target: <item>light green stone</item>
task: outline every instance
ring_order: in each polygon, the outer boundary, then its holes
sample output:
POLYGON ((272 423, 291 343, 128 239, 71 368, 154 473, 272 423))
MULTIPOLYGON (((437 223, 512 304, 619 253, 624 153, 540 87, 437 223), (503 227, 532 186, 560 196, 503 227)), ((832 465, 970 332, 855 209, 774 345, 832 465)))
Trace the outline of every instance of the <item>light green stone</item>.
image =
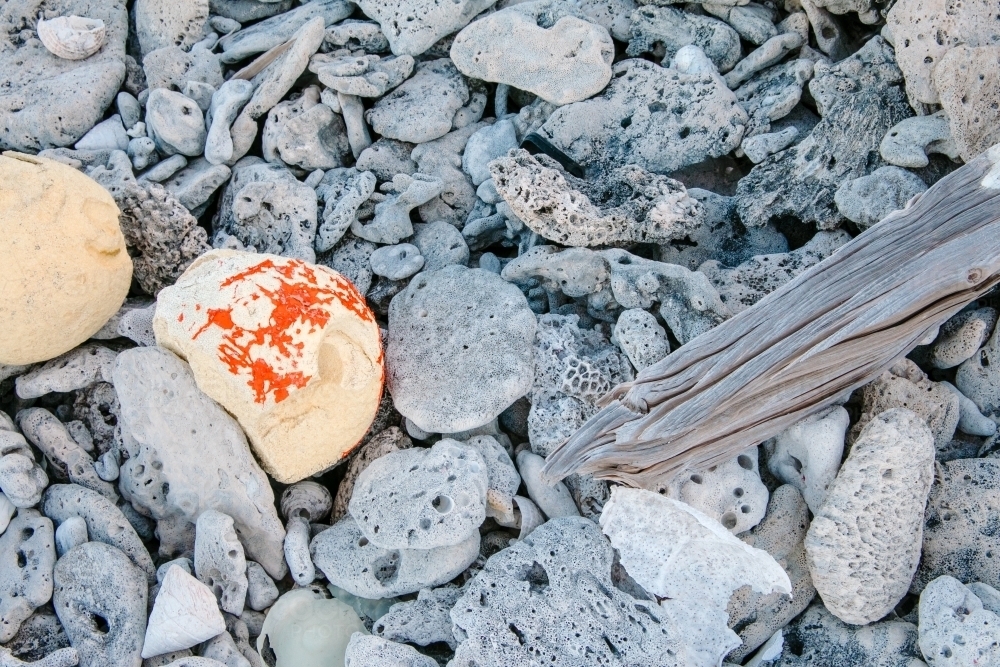
POLYGON ((257 645, 257 651, 261 654, 266 641, 276 657, 276 667, 343 667, 346 648, 354 631, 369 634, 357 614, 350 606, 339 600, 325 598, 320 591, 309 588, 291 590, 280 597, 267 613, 257 645))

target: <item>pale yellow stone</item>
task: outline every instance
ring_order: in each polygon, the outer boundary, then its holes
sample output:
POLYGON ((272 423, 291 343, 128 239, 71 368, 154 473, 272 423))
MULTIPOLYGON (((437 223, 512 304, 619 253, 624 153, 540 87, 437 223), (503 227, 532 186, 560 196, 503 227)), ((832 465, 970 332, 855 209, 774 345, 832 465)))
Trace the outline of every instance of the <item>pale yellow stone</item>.
POLYGON ((93 180, 72 168, 55 161, 7 151, 0 158, 0 269, 0 364, 19 365, 48 360, 68 351, 95 334, 120 307, 129 289, 133 267, 118 222, 119 211, 111 195, 93 180))
POLYGON ((353 449, 367 431, 377 411, 383 384, 383 361, 379 329, 362 296, 347 279, 329 268, 285 257, 228 250, 213 250, 199 257, 172 286, 159 292, 153 325, 157 343, 188 360, 199 387, 234 415, 245 431, 264 468, 279 482, 291 483, 332 466, 353 449))

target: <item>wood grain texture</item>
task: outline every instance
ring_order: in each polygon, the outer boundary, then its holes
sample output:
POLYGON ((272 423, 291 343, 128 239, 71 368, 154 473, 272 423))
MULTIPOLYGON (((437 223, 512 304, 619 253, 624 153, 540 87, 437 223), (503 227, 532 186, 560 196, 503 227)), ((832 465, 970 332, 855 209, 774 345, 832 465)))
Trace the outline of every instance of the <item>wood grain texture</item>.
POLYGON ((618 386, 602 399, 603 409, 548 457, 545 473, 553 479, 580 472, 633 486, 655 488, 680 471, 714 466, 778 433, 797 421, 832 404, 837 398, 875 378, 956 312, 1000 282, 1000 144, 943 179, 912 201, 906 209, 894 212, 817 264, 746 310, 696 338, 639 374, 635 381, 618 386))

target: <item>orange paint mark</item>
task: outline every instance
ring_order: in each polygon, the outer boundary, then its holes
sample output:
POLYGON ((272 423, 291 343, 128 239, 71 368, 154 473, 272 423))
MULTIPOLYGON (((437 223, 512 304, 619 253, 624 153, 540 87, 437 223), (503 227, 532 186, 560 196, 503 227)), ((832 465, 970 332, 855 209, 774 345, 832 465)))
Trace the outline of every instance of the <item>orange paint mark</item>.
POLYGON ((177 321, 179 322, 183 322, 184 318, 184 314, 182 313, 178 315, 177 321))
POLYGON ((220 287, 224 288, 251 281, 255 292, 251 299, 267 298, 273 307, 267 325, 252 329, 246 329, 234 324, 232 307, 209 310, 206 323, 193 334, 193 340, 213 326, 225 331, 219 345, 219 358, 234 375, 249 374, 248 382, 257 403, 264 403, 269 393, 276 403, 286 400, 291 388, 304 388, 311 377, 299 370, 293 370, 302 356, 304 343, 294 340, 291 332, 300 333, 303 324, 309 325, 309 332, 313 333, 325 327, 331 315, 327 307, 335 300, 363 320, 374 322, 374 316, 353 284, 342 277, 326 276, 332 285, 321 286, 314 268, 299 260, 290 259, 280 264, 268 259, 225 280, 220 287), (278 287, 270 290, 252 279, 255 275, 277 279, 278 287), (281 371, 263 358, 261 353, 266 347, 269 357, 277 357, 278 366, 291 368, 281 371))

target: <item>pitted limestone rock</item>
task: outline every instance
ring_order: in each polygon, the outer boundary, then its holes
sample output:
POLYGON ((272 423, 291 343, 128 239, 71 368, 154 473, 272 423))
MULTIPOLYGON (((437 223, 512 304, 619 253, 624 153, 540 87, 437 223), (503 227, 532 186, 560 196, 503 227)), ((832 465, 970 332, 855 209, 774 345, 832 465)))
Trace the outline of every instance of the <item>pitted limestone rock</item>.
POLYGON ((790 53, 804 45, 807 41, 799 34, 794 31, 773 36, 744 58, 729 72, 725 75, 724 80, 730 88, 735 89, 756 73, 780 62, 790 53))
POLYGON ((243 611, 248 585, 246 572, 247 568, 244 550, 235 531, 232 518, 218 511, 210 509, 200 515, 196 523, 196 536, 194 554, 194 567, 198 579, 210 589, 219 601, 219 605, 222 610, 234 615, 239 615, 243 611))
POLYGON ((274 581, 259 564, 254 561, 247 561, 247 574, 248 584, 246 600, 246 606, 255 611, 263 611, 270 607, 279 597, 279 592, 274 581))
POLYGON ((143 57, 143 72, 150 90, 160 89, 181 90, 187 87, 187 82, 204 83, 218 89, 224 82, 223 69, 218 55, 212 52, 212 40, 206 40, 196 44, 188 51, 181 47, 172 45, 156 49, 143 57))
POLYGON ((952 137, 949 119, 944 110, 925 116, 916 116, 904 119, 890 129, 880 143, 879 150, 882 157, 886 162, 903 167, 916 168, 927 166, 929 162, 928 156, 932 153, 941 153, 953 159, 958 159, 958 149, 952 137))
MULTIPOLYGON (((473 178, 463 169, 466 162, 465 154, 471 139, 481 132, 492 130, 496 125, 488 125, 484 120, 456 129, 437 139, 423 143, 413 148, 409 156, 416 164, 420 173, 439 179, 443 183, 441 192, 419 206, 418 212, 422 220, 429 222, 444 221, 461 228, 478 202, 473 178)), ((480 169, 488 175, 485 162, 480 169)))
POLYGON ((493 124, 481 128, 469 137, 462 154, 462 170, 471 177, 473 185, 478 187, 483 183, 491 178, 488 166, 491 161, 506 155, 512 149, 516 148, 518 142, 514 125, 510 119, 502 119, 493 124))
POLYGON ((319 87, 310 86, 296 99, 277 104, 268 113, 262 136, 262 155, 268 163, 283 163, 311 171, 318 169, 330 169, 342 166, 349 149, 345 125, 342 116, 333 112, 330 107, 320 102, 319 87))
POLYGON ((918 645, 931 667, 946 667, 964 665, 992 664, 1000 662, 1000 644, 995 640, 1000 628, 1000 617, 992 610, 986 609, 983 602, 972 589, 951 576, 941 576, 928 584, 920 594, 919 606, 918 645))
POLYGON ((323 208, 318 225, 315 243, 316 251, 320 253, 328 251, 341 240, 357 219, 359 209, 375 190, 376 179, 373 173, 352 168, 328 169, 316 189, 317 201, 323 208))
POLYGON ((314 72, 325 86, 342 94, 370 98, 378 98, 397 86, 412 74, 415 64, 414 58, 406 55, 393 58, 381 58, 377 55, 335 55, 317 54, 310 60, 309 71, 314 72))
POLYGON ((486 497, 486 516, 500 520, 513 518, 514 514, 513 500, 521 483, 521 479, 506 449, 495 437, 488 435, 477 435, 463 441, 464 445, 475 450, 482 456, 487 468, 488 486, 486 497))
POLYGON ((616 168, 593 182, 574 177, 563 171, 555 161, 545 156, 533 156, 523 149, 519 149, 490 163, 490 172, 497 190, 518 217, 542 237, 565 245, 578 246, 594 246, 633 242, 662 242, 682 238, 694 230, 704 219, 700 203, 688 196, 683 185, 672 179, 650 173, 635 165, 616 168))
POLYGON ((145 575, 118 549, 100 542, 87 542, 76 547, 59 559, 54 570, 54 584, 53 605, 71 643, 80 655, 80 664, 85 666, 130 667, 139 664, 146 624, 147 583, 145 575))
POLYGON ((362 50, 368 53, 383 54, 389 51, 389 44, 377 23, 355 19, 348 19, 338 24, 328 27, 325 42, 327 46, 334 46, 345 47, 351 51, 362 50))
POLYGON ((959 365, 955 378, 955 384, 959 391, 972 400, 983 414, 996 421, 1000 420, 1000 381, 997 377, 1000 369, 992 363, 996 360, 1000 364, 1000 327, 995 327, 993 333, 982 347, 968 359, 959 365))
POLYGON ((426 431, 444 433, 466 430, 487 423, 530 389, 533 372, 531 346, 535 331, 535 318, 520 290, 490 272, 453 265, 429 274, 419 274, 393 299, 389 309, 389 335, 386 354, 389 387, 397 410, 426 431))
POLYGON ((415 148, 415 144, 382 137, 376 141, 358 156, 356 164, 357 169, 370 171, 376 175, 380 182, 391 181, 394 175, 400 173, 411 175, 418 170, 417 165, 411 158, 411 152, 415 148))
POLYGON ((454 440, 443 439, 429 449, 412 448, 390 453, 372 462, 357 478, 348 510, 367 539, 383 549, 430 549, 455 545, 465 541, 482 523, 485 518, 489 480, 486 463, 479 452, 454 440))
POLYGON ((417 56, 426 51, 442 38, 463 28, 478 14, 494 4, 494 0, 460 0, 449 5, 443 5, 435 0, 361 0, 358 5, 364 14, 378 22, 394 54, 417 56))
POLYGON ((973 308, 964 309, 952 317, 942 325, 931 350, 931 365, 936 368, 945 369, 957 366, 974 356, 991 335, 997 321, 997 311, 991 307, 973 308))
POLYGON ((70 481, 97 492, 114 502, 119 498, 113 486, 99 477, 95 464, 89 453, 78 444, 64 424, 51 413, 43 408, 28 408, 17 413, 17 422, 26 438, 41 451, 52 466, 54 474, 62 478, 67 476, 70 481))
POLYGON ((864 230, 880 221, 893 211, 903 209, 910 199, 928 189, 925 183, 915 174, 895 166, 884 166, 865 176, 844 182, 838 189, 834 198, 837 208, 844 217, 858 224, 860 229, 864 230))
POLYGON ((718 290, 720 297, 730 312, 734 314, 747 309, 766 295, 826 258, 851 239, 850 235, 842 230, 817 232, 803 247, 788 252, 754 257, 736 267, 729 268, 717 260, 711 260, 699 266, 699 272, 706 275, 713 286, 718 290))
POLYGON ((812 77, 814 72, 814 63, 806 59, 795 59, 782 64, 772 66, 755 74, 734 91, 739 102, 750 116, 744 135, 744 141, 757 135, 771 132, 772 123, 788 116, 800 101, 803 87, 812 77))
POLYGON ((53 523, 36 510, 20 509, 3 534, 0 534, 0 642, 6 643, 14 637, 23 622, 31 616, 35 609, 47 603, 53 595, 53 569, 56 559, 53 523))
POLYGON ((145 119, 148 133, 160 152, 166 155, 180 154, 190 156, 200 155, 204 150, 207 131, 202 112, 195 101, 180 93, 163 88, 156 88, 151 91, 147 102, 145 119))
POLYGON ((352 4, 344 0, 322 0, 297 7, 293 10, 281 9, 277 15, 244 28, 219 40, 223 62, 235 63, 255 54, 263 53, 290 40, 302 26, 318 17, 323 19, 325 26, 331 26, 349 16, 354 8, 352 4))
POLYGON ((371 300, 370 291, 372 286, 373 274, 370 264, 370 257, 376 248, 374 243, 360 239, 348 233, 333 248, 317 257, 317 263, 332 269, 350 280, 360 293, 368 294, 371 300))
POLYGON ((424 260, 423 270, 428 272, 438 270, 450 265, 457 265, 466 266, 469 261, 470 253, 469 248, 461 232, 453 225, 443 220, 439 220, 434 222, 418 224, 414 226, 415 231, 413 242, 424 260))
POLYGON ((15 382, 16 391, 19 398, 26 399, 37 398, 53 392, 69 392, 84 388, 98 381, 110 381, 110 373, 116 354, 113 350, 94 344, 84 344, 18 377, 15 382))
POLYGON ((917 414, 931 430, 936 448, 941 449, 951 441, 959 420, 959 398, 946 387, 931 381, 921 369, 910 359, 902 359, 866 386, 862 389, 862 415, 850 431, 849 440, 853 441, 869 422, 880 414, 893 408, 905 408, 917 414))
POLYGON ((249 80, 233 78, 221 85, 213 95, 206 116, 207 135, 204 153, 206 160, 214 164, 228 163, 232 159, 234 147, 230 128, 243 106, 252 96, 255 87, 249 80))
POLYGON ((993 436, 997 431, 997 424, 991 419, 981 413, 973 401, 960 392, 955 386, 943 380, 941 384, 957 396, 959 400, 959 417, 957 429, 965 434, 986 437, 993 436))
POLYGON ((949 117, 952 138, 962 159, 968 162, 988 149, 1000 139, 1000 111, 993 105, 998 105, 997 86, 1000 82, 995 70, 1000 60, 1000 40, 991 36, 992 45, 975 47, 964 44, 958 45, 945 53, 933 70, 933 79, 943 110, 949 117))
POLYGON ((721 72, 728 72, 739 62, 742 52, 739 34, 726 23, 715 18, 693 14, 672 6, 647 5, 635 11, 631 18, 631 33, 626 53, 633 57, 655 50, 658 46, 662 48, 668 61, 684 46, 693 45, 698 46, 721 72))
POLYGON ((517 467, 530 498, 545 515, 551 519, 570 516, 579 516, 580 512, 567 486, 561 480, 551 483, 541 475, 545 460, 540 456, 526 449, 517 453, 517 467))
POLYGON ((623 311, 615 324, 613 341, 625 352, 634 367, 639 371, 661 360, 670 353, 670 345, 665 330, 648 311, 638 308, 623 311))
POLYGON ((350 230, 355 236, 374 243, 387 244, 396 244, 414 233, 409 213, 415 208, 426 203, 442 192, 444 185, 439 178, 417 173, 412 176, 401 174, 395 175, 390 183, 383 184, 382 190, 387 194, 374 193, 369 200, 374 203, 374 219, 364 222, 356 217, 351 224, 350 230))
POLYGON ((391 426, 374 435, 368 442, 364 443, 352 454, 343 478, 340 483, 333 503, 331 521, 336 522, 347 514, 348 508, 358 476, 376 460, 390 453, 410 448, 413 444, 409 437, 396 426, 391 426))
POLYGON ((740 534, 757 525, 764 517, 768 503, 769 494, 759 475, 757 447, 747 450, 738 456, 719 465, 687 475, 675 477, 666 487, 668 495, 679 500, 719 522, 733 534, 740 534))
POLYGON ((531 281, 538 281, 551 302, 557 302, 560 293, 571 298, 587 297, 588 313, 597 318, 603 309, 616 306, 610 291, 610 268, 607 261, 599 253, 586 248, 561 249, 553 245, 535 245, 504 265, 501 271, 501 278, 527 288, 531 281))
POLYGON ((867 175, 882 165, 881 159, 871 159, 889 129, 912 114, 902 88, 902 74, 896 65, 892 49, 881 37, 875 37, 853 55, 833 65, 817 62, 808 88, 815 100, 822 119, 802 141, 785 151, 768 157, 738 182, 737 195, 741 220, 748 226, 764 225, 770 219, 788 215, 807 223, 815 222, 820 229, 832 229, 840 224, 842 217, 834 202, 834 194, 841 183, 867 175))
POLYGON ((439 586, 450 581, 467 568, 479 555, 480 535, 476 529, 463 542, 450 546, 433 549, 382 549, 367 539, 351 516, 347 516, 315 537, 310 546, 312 560, 332 584, 362 598, 379 599, 412 593, 424 588, 439 586))
POLYGON ((188 365, 172 354, 158 347, 131 349, 119 355, 113 375, 120 402, 119 415, 123 451, 130 455, 121 467, 120 491, 140 512, 156 520, 161 554, 168 557, 192 552, 195 539, 194 524, 203 511, 213 508, 232 517, 247 554, 274 576, 281 577, 286 572, 282 547, 284 531, 275 511, 272 491, 266 476, 252 456, 245 437, 235 420, 198 388, 188 365), (200 456, 190 457, 190 451, 198 451, 200 456))
POLYGON ((395 667, 437 667, 438 663, 433 659, 418 652, 413 647, 356 631, 352 636, 347 646, 344 658, 344 667, 368 667, 378 665, 391 665, 395 667))
POLYGON ((629 59, 614 64, 612 81, 601 94, 590 99, 560 107, 544 123, 540 132, 556 146, 580 164, 605 168, 632 163, 655 173, 667 173, 708 158, 724 155, 739 146, 748 117, 734 95, 717 76, 710 73, 687 74, 640 59, 629 59))
POLYGON ((313 246, 317 228, 317 198, 314 190, 298 181, 291 172, 281 165, 268 164, 256 157, 247 157, 234 166, 231 179, 220 201, 217 217, 213 221, 213 246, 217 248, 248 249, 262 253, 276 254, 315 262, 316 255, 313 246))
POLYGON ((135 5, 135 14, 136 32, 143 57, 155 49, 167 46, 180 46, 189 48, 201 39, 208 26, 209 0, 188 0, 184 2, 170 3, 159 0, 139 0, 135 5))
POLYGON ((601 91, 611 78, 611 65, 614 55, 614 43, 605 28, 580 16, 565 4, 546 0, 536 0, 510 6, 471 23, 456 36, 450 50, 451 57, 457 68, 469 77, 508 85, 534 94, 544 100, 560 105, 583 100, 601 91))
POLYGON ((383 246, 373 252, 370 259, 372 271, 376 275, 385 277, 391 280, 403 280, 409 278, 423 268, 425 260, 416 246, 408 243, 395 244, 397 245, 383 246))
POLYGON ((839 470, 843 454, 846 434, 850 419, 848 412, 842 406, 833 406, 799 421, 765 443, 768 470, 780 480, 797 488, 802 494, 811 511, 816 515, 822 506, 828 491, 839 470))
POLYGON ((748 586, 741 587, 734 592, 727 607, 730 627, 738 628, 742 645, 729 654, 729 658, 737 663, 759 647, 806 608, 815 594, 807 564, 804 542, 809 524, 809 510, 801 494, 791 485, 784 485, 773 491, 765 518, 751 531, 741 537, 747 544, 770 554, 787 573, 792 584, 791 597, 778 593, 761 594, 748 586))
POLYGON ((13 428, 13 421, 7 426, 5 413, 0 413, 0 465, 0 490, 6 497, 10 503, 19 508, 30 508, 38 503, 49 481, 46 473, 35 460, 34 453, 24 437, 13 428))
POLYGON ((453 586, 446 586, 432 589, 422 589, 418 592, 416 600, 400 602, 393 605, 386 614, 378 619, 372 629, 373 634, 391 641, 426 646, 439 642, 446 643, 453 648, 458 645, 452 630, 451 610, 463 593, 463 589, 453 586))
POLYGON ((932 433, 920 416, 903 408, 894 408, 876 415, 861 433, 833 483, 823 504, 810 527, 805 542, 811 577, 827 608, 846 623, 867 624, 886 616, 905 594, 919 562, 923 522, 921 511, 925 504, 933 477, 934 443, 932 433))

